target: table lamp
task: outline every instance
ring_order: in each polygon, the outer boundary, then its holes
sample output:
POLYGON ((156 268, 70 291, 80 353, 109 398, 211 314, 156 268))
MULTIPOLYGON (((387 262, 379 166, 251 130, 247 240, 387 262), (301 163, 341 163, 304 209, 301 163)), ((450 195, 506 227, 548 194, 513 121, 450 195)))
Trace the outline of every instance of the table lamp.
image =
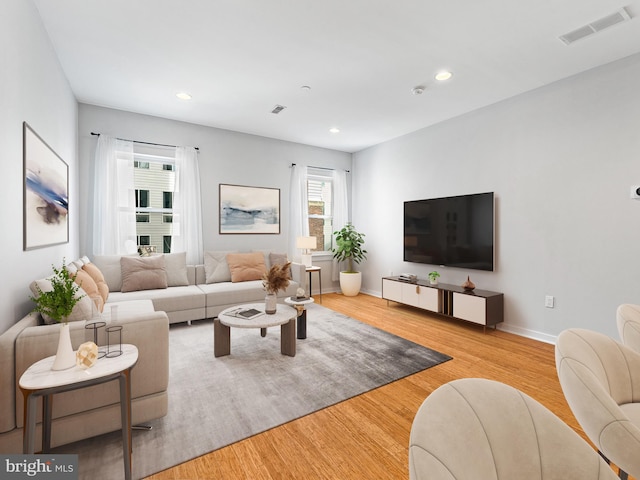
POLYGON ((312 236, 308 236, 304 237, 297 237, 296 242, 296 247, 303 250, 303 253, 301 257, 302 262, 306 267, 312 266, 312 256, 309 250, 317 248, 317 241, 316 237, 312 236))

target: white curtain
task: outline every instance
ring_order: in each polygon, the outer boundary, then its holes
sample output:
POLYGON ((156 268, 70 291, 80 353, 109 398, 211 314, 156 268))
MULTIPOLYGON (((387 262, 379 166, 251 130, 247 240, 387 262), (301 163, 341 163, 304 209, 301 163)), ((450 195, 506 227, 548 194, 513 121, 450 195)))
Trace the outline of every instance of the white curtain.
MULTIPOLYGON (((336 231, 341 229, 349 222, 348 207, 347 173, 343 170, 334 170, 333 173, 334 202, 333 209, 333 230, 336 231)), ((334 259, 332 265, 332 281, 339 281, 339 272, 341 271, 342 265, 334 259)))
POLYGON ((290 259, 299 262, 301 259, 299 250, 296 247, 296 238, 300 236, 309 236, 308 206, 307 183, 307 167, 295 165, 292 165, 291 170, 289 207, 290 215, 289 244, 288 255, 290 259))
POLYGON ((203 263, 203 244, 200 182, 198 161, 196 148, 191 147, 176 147, 175 160, 175 185, 173 199, 173 215, 171 252, 186 252, 186 264, 195 265, 203 263))
POLYGON ((118 139, 101 134, 98 139, 95 157, 93 225, 93 255, 105 255, 134 253, 137 245, 136 238, 135 194, 134 177, 133 142, 118 139))

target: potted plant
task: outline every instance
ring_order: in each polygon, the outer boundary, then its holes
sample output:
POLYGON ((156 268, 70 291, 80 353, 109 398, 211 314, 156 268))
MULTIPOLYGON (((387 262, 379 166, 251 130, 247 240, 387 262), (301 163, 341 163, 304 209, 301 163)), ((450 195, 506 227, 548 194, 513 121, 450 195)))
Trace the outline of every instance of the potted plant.
POLYGON ((290 268, 291 262, 273 265, 263 276, 263 286, 267 293, 265 300, 265 314, 275 314, 277 309, 277 292, 281 290, 285 290, 288 286, 290 282, 290 268))
POLYGON ((74 282, 75 277, 66 269, 63 258, 63 266, 59 269, 52 265, 54 274, 50 279, 52 288, 44 291, 36 283, 37 296, 30 297, 36 304, 34 311, 49 317, 60 324, 60 334, 56 358, 52 367, 53 370, 62 370, 75 366, 75 356, 71 343, 69 329, 67 320, 73 309, 83 295, 77 296, 79 286, 74 282))
POLYGON ((356 231, 354 226, 348 222, 342 229, 334 232, 335 238, 335 247, 332 248, 333 256, 338 262, 347 261, 347 270, 340 271, 340 287, 344 296, 357 296, 361 287, 361 272, 354 270, 354 263, 357 264, 366 259, 367 252, 363 247, 365 235, 356 231))
POLYGON ((437 271, 433 271, 428 274, 428 275, 430 282, 431 285, 437 285, 438 283, 438 279, 440 276, 440 275, 437 271))

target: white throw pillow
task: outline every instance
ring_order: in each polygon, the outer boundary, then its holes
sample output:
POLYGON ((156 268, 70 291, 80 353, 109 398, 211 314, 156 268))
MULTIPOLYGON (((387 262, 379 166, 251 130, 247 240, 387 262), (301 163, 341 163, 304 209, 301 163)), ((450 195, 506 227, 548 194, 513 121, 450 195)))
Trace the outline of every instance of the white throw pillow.
POLYGON ((226 255, 229 253, 237 253, 237 251, 207 251, 204 253, 205 275, 207 284, 223 282, 231 282, 231 273, 227 262, 226 255))

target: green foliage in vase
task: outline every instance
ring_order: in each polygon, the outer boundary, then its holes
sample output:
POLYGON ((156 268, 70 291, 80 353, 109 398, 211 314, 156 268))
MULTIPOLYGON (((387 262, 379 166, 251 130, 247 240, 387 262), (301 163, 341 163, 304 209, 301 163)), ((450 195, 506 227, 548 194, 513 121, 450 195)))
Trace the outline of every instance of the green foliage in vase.
POLYGON ((75 277, 70 274, 66 268, 63 258, 63 266, 59 269, 52 265, 54 276, 50 278, 52 289, 49 291, 43 291, 36 283, 36 289, 38 293, 37 297, 30 296, 30 299, 36 303, 34 311, 50 317, 58 323, 65 322, 68 317, 72 312, 73 308, 84 295, 76 296, 79 286, 74 282, 75 277))
POLYGON ((334 259, 340 262, 347 259, 347 273, 355 273, 354 263, 358 264, 366 258, 367 251, 363 247, 365 234, 357 232, 351 223, 347 223, 341 230, 334 232, 336 244, 336 247, 332 249, 334 259))

